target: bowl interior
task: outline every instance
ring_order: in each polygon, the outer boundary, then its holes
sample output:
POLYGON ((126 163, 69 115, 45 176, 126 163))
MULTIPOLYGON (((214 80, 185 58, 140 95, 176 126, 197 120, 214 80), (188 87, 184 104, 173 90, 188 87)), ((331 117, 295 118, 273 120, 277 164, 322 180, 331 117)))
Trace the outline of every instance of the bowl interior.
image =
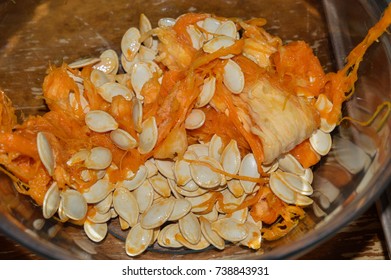
MULTIPOLYGON (((334 71, 342 65, 347 52, 365 36, 368 28, 376 22, 385 4, 381 1, 366 3, 369 1, 317 1, 313 0, 293 1, 278 0, 188 1, 181 0, 169 1, 127 0, 106 1, 102 0, 90 1, 70 0, 66 1, 31 0, 27 1, 3 1, 0 5, 0 87, 12 100, 19 117, 34 114, 42 114, 47 108, 39 97, 44 76, 50 64, 60 65, 64 61, 68 63, 83 57, 97 57, 105 50, 111 48, 120 53, 120 38, 129 27, 138 26, 139 14, 144 12, 155 27, 161 17, 176 17, 187 12, 206 12, 227 17, 263 17, 268 19, 266 30, 282 38, 285 43, 294 40, 304 40, 311 46, 326 71, 334 71)), ((314 169, 314 206, 308 208, 306 217, 295 230, 280 240, 264 243, 261 250, 256 251, 233 245, 222 251, 211 248, 196 253, 185 250, 169 250, 154 246, 138 258, 149 259, 192 259, 295 258, 322 242, 363 211, 376 199, 390 182, 390 137, 391 119, 378 131, 376 123, 365 128, 345 121, 333 134, 333 149, 314 169)), ((25 246, 49 258, 94 259, 127 259, 124 249, 124 234, 113 220, 110 225, 110 233, 104 241, 96 244, 90 241, 79 227, 50 220, 43 220, 40 208, 34 205, 29 198, 18 193, 7 176, 1 172, 0 177, 0 228, 25 246)), ((390 100, 391 85, 390 74, 390 42, 386 36, 380 42, 371 47, 363 61, 354 97, 345 105, 345 112, 356 119, 367 120, 382 102, 390 100)))

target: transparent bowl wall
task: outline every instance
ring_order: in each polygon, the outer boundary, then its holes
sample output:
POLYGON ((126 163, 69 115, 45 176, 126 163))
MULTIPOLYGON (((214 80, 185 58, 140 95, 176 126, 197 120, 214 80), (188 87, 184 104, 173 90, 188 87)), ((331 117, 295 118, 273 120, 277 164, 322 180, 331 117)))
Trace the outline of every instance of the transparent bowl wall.
MULTIPOLYGON (((13 101, 19 116, 44 113, 46 108, 41 99, 35 97, 41 93, 42 82, 49 64, 60 65, 63 61, 70 62, 79 58, 97 56, 106 49, 111 48, 119 52, 121 36, 130 26, 138 26, 139 13, 146 13, 155 27, 159 17, 175 17, 187 12, 208 12, 227 17, 264 17, 269 21, 265 29, 279 36, 286 42, 290 40, 303 40, 309 43, 327 72, 342 66, 345 56, 365 35, 369 27, 377 21, 386 4, 382 1, 325 0, 289 1, 285 0, 211 1, 138 1, 70 0, 64 1, 28 0, 23 1, 1 1, 0 6, 0 87, 13 101)), ((363 127, 344 122, 333 134, 333 150, 314 169, 314 199, 318 207, 314 211, 312 207, 307 208, 307 217, 289 234, 278 241, 264 242, 261 250, 255 251, 231 244, 223 252, 212 248, 199 252, 183 250, 168 250, 154 246, 137 258, 150 259, 259 259, 296 258, 333 236, 340 229, 368 208, 390 183, 390 136, 391 120, 388 121, 380 131, 376 131, 375 126, 363 127)), ((88 240, 81 228, 68 224, 61 225, 54 220, 47 220, 40 230, 37 225, 42 218, 41 211, 28 197, 18 194, 7 175, 0 174, 0 229, 18 242, 45 257, 65 259, 129 259, 124 250, 124 234, 113 221, 110 225, 110 233, 104 241, 96 244, 88 240)), ((355 96, 345 105, 344 112, 358 119, 367 120, 381 103, 390 100, 391 75, 390 64, 390 36, 383 36, 380 41, 370 48, 361 66, 355 96)))

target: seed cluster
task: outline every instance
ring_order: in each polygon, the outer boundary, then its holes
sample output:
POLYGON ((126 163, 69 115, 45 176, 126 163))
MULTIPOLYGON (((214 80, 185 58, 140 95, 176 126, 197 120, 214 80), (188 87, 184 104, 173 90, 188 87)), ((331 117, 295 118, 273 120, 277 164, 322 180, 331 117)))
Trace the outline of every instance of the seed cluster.
MULTIPOLYGON (((49 218, 57 213, 61 221, 84 219, 84 231, 91 240, 97 242, 102 241, 107 234, 109 220, 118 217, 122 230, 129 230, 125 245, 126 253, 130 256, 139 255, 155 242, 164 247, 178 248, 183 246, 193 250, 200 250, 212 245, 218 249, 223 250, 227 241, 256 249, 260 249, 262 223, 254 220, 247 207, 240 207, 247 199, 254 197, 259 189, 260 169, 252 153, 248 153, 242 157, 236 140, 231 140, 226 146, 217 134, 207 143, 201 142, 180 148, 184 150, 183 157, 166 160, 150 158, 135 173, 130 172, 125 180, 112 183, 109 171, 120 168, 113 163, 111 151, 103 146, 80 150, 67 161, 68 166, 79 165, 84 167, 80 175, 84 182, 96 181, 82 193, 74 189, 60 190, 55 181, 46 193, 43 205, 44 218, 49 218)), ((160 50, 160 41, 153 35, 171 30, 177 19, 160 19, 158 28, 153 30, 147 16, 141 15, 139 28, 133 27, 126 31, 121 42, 121 52, 120 59, 114 50, 107 50, 98 58, 84 59, 69 64, 70 69, 77 70, 87 66, 93 66, 90 78, 98 93, 105 101, 111 103, 116 96, 121 96, 132 103, 132 120, 137 132, 137 139, 119 125, 114 116, 104 110, 91 110, 84 92, 83 78, 71 71, 67 73, 77 84, 80 94, 77 99, 73 91, 69 96, 69 105, 76 110, 82 109, 85 114, 85 123, 90 130, 99 133, 109 133, 111 141, 120 149, 126 151, 137 148, 141 155, 149 154, 156 146, 158 139, 158 129, 155 116, 151 116, 143 120, 143 87, 155 76, 161 84, 163 72, 158 63, 170 59, 169 54, 160 50), (125 73, 118 73, 121 66, 125 73)), ((310 168, 305 169, 293 156, 287 154, 280 157, 270 165, 261 167, 264 173, 270 174, 270 189, 284 202, 301 206, 312 205, 312 173, 310 168)), ((236 25, 232 20, 208 17, 203 20, 188 26, 186 30, 194 49, 210 54, 234 45, 241 38, 236 25)), ((206 117, 202 107, 209 106, 216 89, 216 76, 210 75, 204 80, 194 107, 184 120, 185 130, 198 129, 204 125, 206 117)), ((234 54, 227 54, 217 58, 225 62, 222 75, 224 85, 233 95, 241 94, 246 82, 241 67, 233 60, 234 54)), ((331 146, 330 131, 335 127, 322 120, 320 128, 310 138, 311 147, 320 155, 327 154, 331 146)), ((51 176, 54 172, 55 162, 48 139, 42 131, 36 136, 40 159, 51 176)), ((332 105, 326 96, 320 96, 315 105, 320 110, 330 110, 332 105)), ((254 56, 251 47, 243 50, 243 55, 263 67, 264 60, 254 56)), ((265 46, 265 54, 276 51, 265 46)), ((178 141, 176 145, 181 146, 184 142, 178 141)))

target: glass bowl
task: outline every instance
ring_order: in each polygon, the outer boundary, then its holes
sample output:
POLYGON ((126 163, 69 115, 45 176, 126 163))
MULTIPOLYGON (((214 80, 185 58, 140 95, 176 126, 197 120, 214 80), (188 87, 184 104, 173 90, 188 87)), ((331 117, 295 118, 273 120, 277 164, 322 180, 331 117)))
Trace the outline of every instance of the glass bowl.
MULTIPOLYGON (((40 95, 43 79, 49 64, 60 65, 63 61, 70 62, 83 57, 96 57, 106 49, 111 48, 119 52, 120 41, 123 34, 130 26, 138 26, 139 13, 145 13, 154 25, 163 17, 176 17, 187 12, 206 12, 227 17, 265 17, 268 21, 266 28, 270 33, 278 35, 286 42, 290 40, 303 40, 309 43, 320 60, 326 71, 334 71, 342 66, 347 53, 364 37, 367 31, 379 18, 386 5, 385 1, 335 0, 316 1, 312 0, 295 1, 277 0, 175 1, 123 0, 110 1, 98 0, 73 0, 61 1, 39 0, 1 1, 0 6, 0 87, 12 100, 20 117, 32 114, 41 114, 47 110, 42 100, 34 97, 40 95)), ((391 122, 390 117, 380 131, 375 130, 376 125, 364 127, 345 122, 333 133, 333 149, 314 169, 314 206, 308 208, 306 218, 289 234, 278 241, 264 242, 261 250, 255 251, 231 244, 223 252, 210 247, 197 253, 184 250, 166 250, 153 246, 137 258, 148 259, 267 259, 296 258, 333 236, 340 229, 367 209, 382 193, 390 183, 391 167, 390 132, 391 122)), ((40 209, 27 197, 18 193, 14 188, 11 179, 1 172, 0 177, 0 229, 16 241, 47 258, 62 259, 129 259, 124 250, 124 235, 113 222, 106 239, 99 243, 90 242, 80 227, 69 224, 62 224, 54 220, 44 220, 40 209)), ((344 107, 345 113, 357 119, 368 119, 382 102, 390 101, 391 83, 390 36, 383 36, 379 42, 373 45, 365 56, 360 69, 355 95, 344 107)))

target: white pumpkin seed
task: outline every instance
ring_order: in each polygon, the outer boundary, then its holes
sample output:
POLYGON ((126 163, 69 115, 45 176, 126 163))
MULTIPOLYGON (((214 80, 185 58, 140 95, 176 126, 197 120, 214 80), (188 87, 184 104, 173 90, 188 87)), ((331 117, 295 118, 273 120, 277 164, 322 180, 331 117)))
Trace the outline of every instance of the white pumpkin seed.
POLYGON ((125 242, 125 247, 127 255, 132 256, 136 256, 140 254, 146 250, 151 242, 151 241, 153 237, 153 230, 146 229, 142 228, 140 224, 137 224, 133 227, 132 227, 127 236, 125 242))
POLYGON ((202 233, 206 240, 212 244, 215 247, 220 250, 222 250, 225 248, 225 244, 224 239, 221 238, 216 232, 212 230, 210 221, 204 217, 200 217, 199 220, 200 220, 201 228, 202 233))
POLYGON ((156 228, 160 226, 166 222, 174 209, 175 199, 171 198, 164 198, 157 202, 156 202, 140 216, 140 222, 142 227, 146 229, 151 229, 156 228))
POLYGON ((193 48, 197 50, 201 49, 205 40, 205 38, 202 32, 200 31, 192 25, 188 25, 186 28, 186 30, 190 37, 192 44, 193 48))
MULTIPOLYGON (((120 60, 121 58, 121 64, 126 73, 129 74, 129 82, 131 77, 130 73, 131 73, 133 68, 135 64, 141 61, 141 60, 138 54, 135 55, 131 61, 127 60, 127 59, 124 54, 122 54, 120 60)), ((121 84, 123 84, 122 82, 121 84)))
POLYGON ((91 209, 93 210, 92 211, 88 211, 87 215, 87 219, 93 223, 98 224, 100 224, 105 223, 111 219, 111 213, 108 211, 104 213, 100 213, 96 211, 95 207, 91 209), (91 212, 93 213, 90 213, 91 212))
POLYGON ((178 199, 182 199, 183 197, 177 190, 178 187, 175 181, 175 180, 168 179, 169 186, 174 197, 178 199))
POLYGON ((236 40, 237 32, 236 26, 234 22, 229 20, 222 23, 221 24, 218 28, 215 33, 217 35, 222 35, 230 37, 236 40))
POLYGON ((230 59, 228 59, 227 63, 224 67, 223 82, 224 84, 232 93, 237 94, 241 93, 244 88, 244 81, 245 83, 244 75, 240 67, 237 63, 230 59))
MULTIPOLYGON (((195 162, 190 164, 190 169, 193 180, 201 187, 204 188, 214 188, 220 185, 222 178, 220 174, 213 171, 207 166, 195 162)), ((217 168, 221 169, 221 167, 219 163, 213 158, 206 156, 198 158, 200 159, 197 160, 202 163, 203 162, 209 164, 214 167, 217 168)))
POLYGON ((161 196, 166 198, 171 196, 171 190, 170 188, 167 180, 165 177, 158 173, 158 174, 148 179, 151 184, 152 185, 154 190, 161 196))
POLYGON ((213 194, 214 193, 208 192, 205 193, 197 196, 191 197, 186 197, 187 200, 191 203, 192 207, 191 211, 195 213, 206 211, 208 207, 209 206, 207 202, 212 198, 213 194))
POLYGON ((114 82, 108 82, 106 83, 105 83, 99 87, 97 89, 98 94, 106 101, 110 103, 112 103, 113 98, 116 96, 122 96, 127 100, 131 100, 134 95, 132 91, 124 85, 114 82))
POLYGON ((85 119, 86 125, 93 131, 101 133, 106 132, 117 129, 118 128, 118 124, 114 118, 111 115, 104 111, 98 110, 91 110, 86 114, 85 119))
POLYGON ((261 248, 262 234, 261 236, 260 228, 255 225, 255 224, 250 222, 246 222, 246 225, 249 233, 248 234, 246 238, 240 241, 240 244, 248 247, 255 250, 261 248))
POLYGON ((95 242, 99 242, 103 240, 106 236, 108 231, 108 228, 106 223, 99 223, 99 224, 91 222, 92 221, 86 220, 84 223, 84 231, 90 240, 94 241, 95 242))
POLYGON ((129 73, 122 73, 124 74, 119 74, 115 75, 115 81, 124 86, 127 86, 131 84, 130 82, 131 76, 129 73))
POLYGON ((153 76, 152 72, 149 67, 149 65, 145 62, 139 62, 134 65, 132 69, 131 76, 131 82, 134 92, 135 90, 136 96, 139 100, 143 100, 144 98, 141 94, 142 89, 145 83, 149 81, 153 76))
POLYGON ((136 147, 137 147, 137 142, 135 138, 130 135, 127 131, 120 129, 115 129, 117 130, 112 130, 110 133, 110 137, 114 144, 118 147, 123 150, 130 150, 136 147))
POLYGON ((113 206, 115 210, 122 219, 123 219, 132 227, 137 224, 139 213, 138 204, 135 198, 132 193, 128 190, 124 188, 116 188, 113 194, 113 206))
POLYGON ((149 178, 157 174, 158 172, 158 170, 155 164, 155 159, 153 158, 149 158, 144 164, 147 169, 147 178, 149 178))
POLYGON ((232 180, 227 181, 227 184, 228 188, 232 194, 236 197, 241 197, 245 192, 240 180, 236 179, 232 179, 232 180))
POLYGON ((53 182, 45 194, 43 202, 42 209, 43 216, 46 220, 47 219, 51 218, 57 211, 59 207, 60 201, 60 192, 58 187, 57 182, 53 182))
POLYGON ((160 20, 159 18, 158 25, 160 27, 169 27, 173 26, 176 22, 176 19, 172 18, 161 18, 160 20))
POLYGON ((55 161, 54 156, 51 145, 50 144, 47 138, 43 132, 38 132, 36 140, 37 144, 37 148, 40 159, 47 171, 50 176, 52 176, 54 172, 55 166, 55 161))
MULTIPOLYGON (((187 192, 196 192, 199 188, 199 187, 191 178, 190 176, 190 180, 185 184, 179 187, 183 190, 187 192)), ((191 196, 190 194, 189 196, 191 196)), ((190 173, 190 170, 189 171, 190 173)))
POLYGON ((140 187, 134 190, 133 193, 138 204, 139 212, 143 213, 152 205, 154 197, 154 190, 151 184, 148 180, 145 180, 140 187))
MULTIPOLYGON (((140 16, 139 23, 140 33, 142 37, 145 37, 145 33, 148 33, 151 29, 152 31, 152 27, 151 23, 146 15, 142 13, 140 16)), ((152 40, 153 40, 151 36, 149 36, 145 38, 143 42, 144 45, 149 48, 152 47, 152 40)))
MULTIPOLYGON (((253 154, 249 152, 243 159, 240 166, 239 173, 240 176, 245 176, 253 178, 259 178, 260 176, 258 169, 257 163, 253 154)), ((244 180, 240 180, 241 185, 242 185, 245 192, 245 193, 250 194, 252 193, 256 184, 255 182, 248 181, 244 180)))
POLYGON ((209 150, 208 145, 204 144, 193 144, 189 146, 188 147, 188 151, 194 152, 198 158, 199 157, 208 156, 209 154, 209 150))
POLYGON ((310 184, 312 184, 313 180, 313 173, 311 168, 307 168, 304 170, 304 174, 301 177, 310 184))
POLYGON ((156 57, 156 52, 153 50, 147 47, 143 46, 141 46, 138 54, 139 58, 142 62, 152 62, 156 57))
POLYGON ((319 155, 324 156, 328 154, 331 148, 332 144, 332 139, 330 134, 328 133, 323 132, 322 130, 318 129, 313 133, 309 139, 311 146, 319 155))
POLYGON ((224 149, 224 145, 221 137, 220 137, 216 134, 214 134, 210 141, 208 150, 208 154, 209 156, 214 158, 219 161, 220 161, 221 157, 221 155, 224 149))
POLYGON ((212 17, 209 17, 202 21, 202 28, 208 33, 207 35, 207 39, 210 40, 216 32, 217 30, 220 26, 221 25, 221 21, 216 19, 212 17))
POLYGON ((278 160, 278 164, 280 169, 284 171, 296 174, 300 176, 304 175, 305 170, 295 157, 290 154, 286 154, 281 156, 280 157, 278 160))
POLYGON ((215 92, 216 82, 216 78, 213 76, 211 76, 205 79, 200 93, 197 99, 195 106, 197 108, 203 107, 207 105, 213 97, 215 92))
POLYGON ((241 159, 240 152, 238 148, 236 140, 231 140, 227 146, 225 148, 221 156, 221 164, 224 170, 225 171, 231 174, 237 174, 240 168, 241 159))
POLYGON ((119 220, 121 230, 125 231, 126 230, 130 228, 130 226, 123 218, 119 217, 118 221, 119 220))
POLYGON ((319 94, 319 95, 316 100, 315 105, 316 109, 320 112, 322 112, 329 113, 332 109, 333 107, 333 103, 329 100, 325 94, 319 94))
POLYGON ((109 193, 113 190, 112 184, 107 180, 99 180, 95 183, 88 189, 82 194, 85 199, 87 203, 91 203, 91 204, 100 202, 101 201, 105 198, 106 198, 109 193))
POLYGON ((82 219, 86 216, 87 212, 87 203, 84 197, 77 191, 72 189, 68 189, 61 193, 62 206, 62 210, 63 210, 65 215, 71 219, 76 220, 80 220, 82 219))
POLYGON ((246 194, 243 195, 239 197, 235 197, 231 192, 229 189, 225 189, 221 191, 222 196, 223 194, 223 199, 222 203, 225 205, 224 209, 221 208, 219 203, 216 204, 216 209, 221 213, 225 213, 225 210, 229 210, 230 211, 235 210, 238 206, 242 204, 246 197, 246 194))
POLYGON ((231 218, 223 218, 211 223, 211 228, 219 235, 225 240, 233 242, 237 242, 242 240, 246 238, 248 235, 248 229, 246 225, 241 223, 235 219, 231 218))
POLYGON ((285 182, 287 186, 293 190, 294 191, 303 195, 312 195, 313 191, 313 190, 310 184, 305 180, 301 177, 295 174, 281 171, 276 171, 275 174, 279 176, 281 180, 285 182))
POLYGON ((122 182, 118 182, 117 185, 118 186, 123 187, 129 190, 129 191, 133 191, 142 185, 147 177, 148 173, 147 169, 144 165, 140 165, 139 169, 137 171, 135 176, 129 180, 123 180, 122 182))
MULTIPOLYGON (((191 176, 190 169, 190 163, 185 160, 181 159, 180 160, 176 160, 174 166, 174 171, 175 177, 177 184, 183 186, 190 182, 192 178, 191 176)), ((184 159, 193 160, 197 159, 197 155, 193 152, 189 151, 186 151, 184 155, 184 159)), ((193 191, 197 189, 198 187, 194 182, 195 188, 189 189, 188 188, 189 191, 193 191)))
POLYGON ((68 64, 69 67, 73 69, 80 68, 91 65, 93 65, 99 62, 101 60, 98 58, 84 58, 86 59, 81 59, 68 64))
POLYGON ((218 218, 219 213, 218 212, 216 208, 216 205, 214 205, 214 206, 210 212, 205 214, 199 215, 199 218, 203 217, 204 218, 211 222, 216 221, 218 218))
MULTIPOLYGON (((204 52, 209 53, 213 53, 221 49, 226 48, 234 44, 235 43, 235 39, 227 36, 218 36, 214 38, 205 43, 202 48, 203 48, 204 52)), ((232 55, 228 55, 221 58, 228 58, 232 57, 232 55)))
MULTIPOLYGON (((69 103, 72 108, 76 111, 80 110, 79 109, 79 103, 80 101, 80 105, 82 109, 85 114, 89 112, 90 108, 89 104, 87 100, 81 92, 79 95, 79 102, 76 97, 74 92, 70 92, 69 97, 69 103)), ((81 91, 82 93, 82 90, 81 91)))
POLYGON ((97 170, 101 170, 105 169, 110 166, 110 165, 112 161, 112 154, 110 150, 104 147, 95 147, 91 149, 89 154, 84 163, 87 168, 97 170))
POLYGON ((320 118, 320 125, 319 129, 326 133, 330 133, 335 129, 336 125, 335 123, 331 124, 330 124, 328 120, 324 118, 320 118))
POLYGON ((279 165, 277 160, 276 160, 270 164, 266 165, 261 165, 261 167, 264 173, 266 173, 270 174, 278 169, 279 165))
POLYGON ((295 196, 295 205, 297 205, 303 207, 311 205, 313 202, 313 200, 307 196, 296 193, 295 196))
POLYGON ((90 75, 90 79, 93 84, 96 88, 98 88, 104 84, 109 82, 110 81, 106 74, 103 72, 97 69, 93 69, 90 75))
POLYGON ((66 163, 68 166, 72 166, 76 164, 84 162, 87 157, 88 157, 90 153, 91 152, 85 149, 82 149, 73 155, 71 157, 66 163))
POLYGON ((180 219, 189 213, 192 207, 191 203, 188 200, 184 199, 176 199, 173 211, 170 216, 168 220, 171 221, 175 221, 180 219))
POLYGON ((248 215, 248 208, 246 207, 241 209, 225 215, 225 218, 231 218, 235 219, 241 223, 245 223, 247 219, 248 215))
POLYGON ((199 128, 205 123, 206 117, 205 113, 202 110, 198 109, 193 109, 190 113, 185 120, 185 128, 189 130, 193 130, 199 128))
POLYGON ((200 250, 202 250, 208 247, 210 244, 205 238, 202 234, 200 240, 198 243, 194 244, 191 243, 187 241, 187 240, 181 233, 177 233, 175 236, 175 238, 179 243, 188 248, 195 251, 200 250))
POLYGON ((118 70, 119 65, 119 61, 117 53, 113 50, 112 49, 108 49, 103 52, 100 56, 100 62, 94 65, 93 68, 101 71, 107 74, 116 74, 118 70))
POLYGON ((158 131, 156 123, 155 117, 150 117, 142 123, 142 131, 139 136, 139 144, 138 151, 142 154, 146 154, 153 150, 157 142, 158 136, 158 131))
MULTIPOLYGON (((69 220, 69 218, 64 211, 63 204, 63 199, 61 198, 60 201, 57 213, 59 218, 62 223, 64 223, 69 220)), ((61 197, 61 194, 60 196, 61 197)))
POLYGON ((175 238, 175 235, 180 233, 179 231, 179 227, 177 223, 172 223, 174 224, 169 224, 164 227, 159 233, 158 238, 158 244, 163 247, 175 248, 179 248, 183 246, 182 244, 178 242, 175 238))
POLYGON ((289 204, 293 204, 295 201, 295 192, 290 188, 287 185, 274 171, 270 176, 270 187, 273 193, 279 198, 285 202, 289 204))
POLYGON ((183 186, 178 187, 180 186, 174 185, 176 186, 175 189, 178 193, 186 197, 195 197, 199 196, 208 192, 208 189, 204 188, 200 188, 193 180, 191 180, 183 186))
POLYGON ((160 160, 156 159, 155 162, 156 167, 157 167, 159 172, 164 176, 169 179, 175 180, 174 169, 174 162, 170 160, 160 160))
POLYGON ((133 107, 132 114, 132 118, 135 129, 138 133, 141 133, 142 131, 142 123, 143 109, 141 101, 137 98, 136 97, 132 99, 133 107))
POLYGON ((139 49, 141 44, 139 40, 141 36, 140 32, 137 28, 133 27, 130 27, 125 33, 122 38, 121 43, 121 49, 123 54, 128 61, 132 61, 139 49))
POLYGON ((112 204, 112 200, 113 198, 112 193, 108 193, 110 194, 105 197, 105 198, 96 204, 95 203, 95 208, 98 213, 104 213, 109 212, 110 208, 112 204))

